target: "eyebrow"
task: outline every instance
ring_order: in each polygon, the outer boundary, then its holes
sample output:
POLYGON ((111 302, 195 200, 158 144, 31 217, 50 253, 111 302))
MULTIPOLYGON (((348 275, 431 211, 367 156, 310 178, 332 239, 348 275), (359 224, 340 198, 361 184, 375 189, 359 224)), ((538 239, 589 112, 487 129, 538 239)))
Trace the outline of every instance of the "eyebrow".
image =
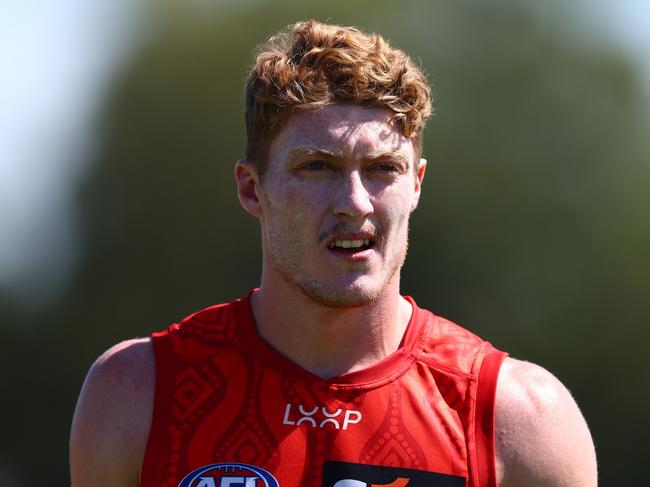
MULTIPOLYGON (((345 154, 341 151, 332 151, 321 147, 309 145, 295 147, 289 150, 287 154, 287 159, 293 159, 300 156, 316 156, 331 159, 345 159, 345 154)), ((387 151, 379 151, 366 154, 361 158, 364 160, 375 161, 385 159, 401 159, 408 160, 408 154, 403 150, 389 150, 387 151)))

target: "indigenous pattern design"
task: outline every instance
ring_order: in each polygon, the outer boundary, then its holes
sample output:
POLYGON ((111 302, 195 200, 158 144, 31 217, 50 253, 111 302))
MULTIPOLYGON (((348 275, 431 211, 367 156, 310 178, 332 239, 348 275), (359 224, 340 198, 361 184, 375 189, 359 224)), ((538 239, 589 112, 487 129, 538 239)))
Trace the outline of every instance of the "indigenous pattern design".
MULTIPOLYGON (((335 463, 392 468, 404 472, 436 473, 464 482, 459 485, 495 487, 493 439, 493 401, 499 366, 505 354, 462 328, 413 304, 413 314, 400 349, 374 366, 324 381, 283 357, 257 336, 248 298, 204 309, 152 336, 157 370, 154 416, 141 477, 142 487, 176 487, 192 473, 210 465, 249 465, 249 472, 268 472, 283 487, 332 487, 324 476, 326 466, 335 463)), ((224 476, 221 472, 219 477, 198 476, 191 486, 241 485, 263 487, 264 478, 224 476)), ((403 477, 400 484, 408 485, 408 477, 403 477)))

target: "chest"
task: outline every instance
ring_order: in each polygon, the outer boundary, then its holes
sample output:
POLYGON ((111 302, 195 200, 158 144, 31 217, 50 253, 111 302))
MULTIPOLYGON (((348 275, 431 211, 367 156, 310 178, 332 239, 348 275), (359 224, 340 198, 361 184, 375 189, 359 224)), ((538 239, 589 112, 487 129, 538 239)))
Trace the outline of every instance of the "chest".
POLYGON ((435 376, 414 368, 397 379, 375 386, 340 388, 285 376, 255 360, 247 363, 236 356, 222 354, 218 359, 183 365, 177 369, 170 408, 165 421, 166 438, 158 460, 160 485, 188 487, 221 487, 228 486, 259 487, 306 487, 425 486, 452 487, 464 486, 467 475, 467 426, 464 422, 467 405, 462 402, 449 403, 450 389, 457 386, 438 382, 435 376))

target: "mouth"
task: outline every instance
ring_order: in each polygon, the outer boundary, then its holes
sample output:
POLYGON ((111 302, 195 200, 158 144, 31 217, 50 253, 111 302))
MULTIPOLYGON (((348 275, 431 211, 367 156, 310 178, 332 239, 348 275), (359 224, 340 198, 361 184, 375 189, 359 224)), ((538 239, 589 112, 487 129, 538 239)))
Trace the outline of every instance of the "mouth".
POLYGON ((373 239, 335 239, 328 245, 328 249, 337 253, 350 254, 359 253, 373 248, 374 244, 373 239))

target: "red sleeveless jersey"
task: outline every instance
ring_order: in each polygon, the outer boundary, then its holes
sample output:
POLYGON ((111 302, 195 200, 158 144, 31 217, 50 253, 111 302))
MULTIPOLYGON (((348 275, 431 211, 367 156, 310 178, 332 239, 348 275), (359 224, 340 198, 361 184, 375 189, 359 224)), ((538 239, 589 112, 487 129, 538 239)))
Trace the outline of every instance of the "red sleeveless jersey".
POLYGON ((141 474, 141 487, 370 487, 374 486, 417 487, 496 487, 493 429, 495 388, 499 369, 505 354, 461 327, 416 306, 412 299, 413 313, 400 348, 396 352, 369 368, 324 380, 299 367, 266 344, 257 334, 248 297, 231 303, 209 307, 151 336, 156 358, 156 387, 153 420, 141 474))

